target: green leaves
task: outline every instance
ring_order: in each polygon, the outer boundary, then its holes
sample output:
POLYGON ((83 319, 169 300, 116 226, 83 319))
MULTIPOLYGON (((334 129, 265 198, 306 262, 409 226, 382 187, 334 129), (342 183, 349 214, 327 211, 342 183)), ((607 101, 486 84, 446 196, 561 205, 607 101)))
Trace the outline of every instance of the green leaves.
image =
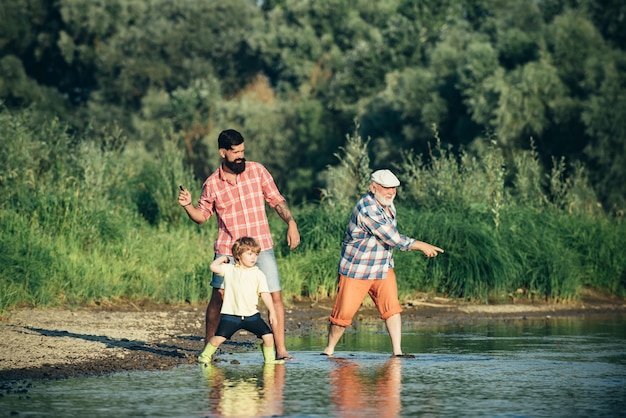
POLYGON ((200 180, 214 163, 214 135, 219 128, 238 127, 257 141, 249 154, 270 166, 287 194, 303 201, 318 198, 318 190, 326 186, 316 174, 335 162, 332 155, 345 140, 355 118, 361 121, 361 135, 371 139, 370 159, 375 167, 401 162, 399 149, 427 153, 432 123, 437 125, 443 141, 457 149, 474 146, 486 136, 495 135, 508 163, 534 139, 541 163, 548 168, 552 155, 580 161, 589 169, 590 178, 605 206, 623 210, 624 158, 623 83, 623 4, 613 1, 601 3, 585 0, 573 3, 484 0, 459 1, 451 0, 385 0, 255 1, 85 0, 5 0, 0 17, 0 98, 9 109, 31 108, 34 115, 58 117, 86 137, 108 126, 120 127, 131 140, 151 150, 162 146, 163 135, 178 139, 200 180))
POLYGON ((505 144, 510 144, 514 141, 525 137, 536 136, 541 136, 549 123, 549 115, 552 107, 565 92, 565 88, 558 77, 556 69, 547 63, 541 62, 537 63, 530 63, 509 73, 504 79, 499 90, 500 96, 499 105, 495 113, 496 117, 497 135, 505 144))

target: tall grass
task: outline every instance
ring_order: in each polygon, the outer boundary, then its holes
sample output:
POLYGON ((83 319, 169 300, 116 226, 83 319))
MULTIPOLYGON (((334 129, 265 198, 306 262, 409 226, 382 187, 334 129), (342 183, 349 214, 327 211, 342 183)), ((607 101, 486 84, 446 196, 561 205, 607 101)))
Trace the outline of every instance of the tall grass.
MULTIPOLYGON (((26 113, 0 113, 0 313, 17 306, 77 306, 105 300, 146 299, 166 303, 206 301, 211 292, 209 266, 217 233, 214 219, 199 227, 188 219, 176 201, 178 183, 184 183, 197 199, 201 183, 192 177, 176 138, 164 133, 161 149, 149 153, 130 142, 115 128, 89 138, 76 138, 55 120, 38 124, 26 113)), ((454 154, 437 143, 428 158, 409 154, 395 170, 402 182, 397 201, 400 232, 445 248, 445 254, 431 260, 417 252, 394 252, 401 298, 410 298, 418 291, 485 303, 520 299, 563 301, 576 299, 585 286, 617 296, 626 296, 626 267, 622 256, 626 238, 626 228, 621 219, 609 218, 598 211, 581 167, 568 170, 558 160, 549 174, 543 171, 531 151, 507 164, 494 142, 475 153, 454 154)), ((349 199, 343 193, 347 187, 354 192, 368 172, 367 143, 355 135, 341 152, 359 155, 346 161, 339 153, 340 167, 329 171, 334 180, 326 184, 326 201, 304 207, 291 206, 299 226, 303 243, 293 251, 286 246, 286 224, 270 209, 269 215, 285 300, 304 298, 322 299, 335 296, 338 260, 349 211, 367 185, 361 184, 349 199)))
POLYGON ((316 206, 315 207, 301 208, 297 213, 298 226, 301 233, 301 244, 293 251, 289 250, 286 244, 286 225, 276 216, 271 216, 270 219, 276 245, 275 252, 282 262, 278 264, 285 293, 295 298, 305 298, 324 299, 335 295, 337 283, 337 268, 345 227, 349 214, 349 210, 329 209, 324 207, 316 206))
MULTIPOLYGON (((532 142, 530 151, 518 153, 508 162, 493 139, 474 145, 474 152, 462 151, 457 154, 443 147, 435 129, 435 144, 427 158, 405 151, 396 171, 402 182, 398 195, 399 218, 398 225, 402 233, 443 247, 446 253, 434 259, 424 259, 413 253, 394 252, 399 280, 399 290, 404 297, 418 289, 472 301, 509 301, 519 299, 562 301, 576 299, 582 287, 590 287, 619 296, 626 296, 626 265, 620 257, 624 225, 621 219, 609 218, 602 213, 581 164, 574 164, 569 170, 563 159, 554 159, 552 169, 548 172, 543 170, 532 142)), ((350 182, 348 177, 334 179, 337 184, 350 182)))
POLYGON ((178 181, 199 188, 183 164, 183 153, 166 142, 165 153, 154 157, 125 145, 116 132, 104 136, 100 142, 79 142, 55 121, 43 126, 30 126, 28 114, 15 115, 0 113, 1 138, 0 159, 7 164, 0 168, 0 187, 2 194, 0 205, 1 250, 0 279, 0 311, 19 305, 84 304, 95 300, 125 298, 147 298, 165 302, 202 300, 209 294, 206 256, 211 253, 215 224, 210 224, 201 229, 186 219, 176 201, 178 181), (154 203, 154 212, 148 212, 149 201, 154 203), (154 170, 147 176, 147 167, 154 170))
POLYGON ((367 190, 371 173, 368 151, 369 137, 366 141, 361 137, 358 131, 359 127, 358 121, 355 121, 355 132, 351 135, 346 135, 346 146, 340 148, 340 153, 334 153, 338 160, 338 165, 327 167, 326 171, 321 174, 322 179, 326 183, 326 187, 321 189, 323 205, 339 210, 349 210, 362 195, 367 190))

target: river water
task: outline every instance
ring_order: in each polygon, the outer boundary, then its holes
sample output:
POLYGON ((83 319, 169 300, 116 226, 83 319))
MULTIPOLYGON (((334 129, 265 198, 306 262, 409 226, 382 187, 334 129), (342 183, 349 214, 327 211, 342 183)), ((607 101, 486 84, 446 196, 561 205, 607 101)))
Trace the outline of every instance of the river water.
POLYGON ((25 393, 8 393, 0 398, 0 416, 33 417, 197 417, 212 416, 372 417, 626 417, 626 316, 621 315, 589 318, 556 318, 424 327, 415 328, 411 323, 403 323, 403 346, 405 351, 414 354, 415 358, 389 358, 390 346, 388 336, 380 323, 365 324, 346 332, 333 359, 319 355, 325 344, 325 335, 320 334, 288 339, 288 347, 296 359, 284 365, 263 366, 261 351, 219 355, 220 362, 212 366, 184 365, 169 371, 127 372, 104 376, 71 378, 57 381, 34 381, 25 393))

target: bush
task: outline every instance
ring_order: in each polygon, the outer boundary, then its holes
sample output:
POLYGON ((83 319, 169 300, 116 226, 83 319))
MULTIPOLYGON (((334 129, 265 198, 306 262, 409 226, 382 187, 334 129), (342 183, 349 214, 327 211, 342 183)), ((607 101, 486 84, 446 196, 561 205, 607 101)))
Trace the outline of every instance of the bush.
MULTIPOLYGON (((176 145, 176 138, 164 138, 163 148, 156 152, 125 146, 121 132, 113 131, 80 142, 55 120, 40 125, 29 118, 28 112, 15 115, 2 111, 0 121, 0 313, 16 306, 80 305, 107 299, 149 299, 163 303, 196 302, 210 297, 210 270, 217 227, 214 218, 199 227, 189 220, 176 201, 178 183, 183 183, 195 194, 201 189, 184 164, 184 153, 176 145)), ((429 260, 414 252, 394 251, 400 296, 405 299, 419 292, 430 292, 464 300, 488 303, 519 299, 561 301, 576 299, 584 286, 616 296, 626 296, 626 269, 622 257, 626 234, 624 222, 582 209, 594 199, 585 193, 582 171, 566 179, 558 167, 543 189, 534 188, 521 177, 538 178, 535 170, 518 170, 514 176, 504 171, 493 174, 502 165, 497 149, 489 147, 490 158, 465 155, 458 159, 440 150, 433 154, 430 167, 409 157, 396 172, 403 183, 397 199, 399 229, 403 234, 443 247, 446 253, 429 260), (507 187, 503 178, 518 178, 507 187), (514 189, 525 183, 524 191, 514 189), (432 197, 438 189, 445 191, 432 197)), ((303 241, 293 252, 286 245, 286 225, 272 209, 268 212, 285 299, 333 297, 336 291, 338 262, 349 214, 360 193, 340 204, 332 199, 292 209, 303 241)), ((363 158, 359 164, 341 165, 357 169, 362 181, 370 169, 363 158)), ((364 143, 344 150, 362 155, 364 143)), ((334 175, 352 171, 329 171, 334 175)))

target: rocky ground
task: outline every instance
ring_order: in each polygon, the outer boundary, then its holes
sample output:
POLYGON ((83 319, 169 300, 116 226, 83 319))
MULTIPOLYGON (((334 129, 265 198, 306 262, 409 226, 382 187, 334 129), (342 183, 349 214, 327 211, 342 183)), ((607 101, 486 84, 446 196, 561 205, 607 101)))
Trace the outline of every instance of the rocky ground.
MULTIPOLYGON (((82 375, 94 375, 126 370, 147 370, 168 369, 184 363, 195 363, 197 355, 203 346, 205 305, 164 305, 126 301, 113 304, 102 304, 76 309, 18 309, 7 312, 0 318, 0 389, 15 382, 33 379, 54 379, 82 375)), ((531 303, 520 303, 500 305, 477 305, 424 296, 404 304, 403 320, 425 325, 487 321, 503 321, 574 316, 626 313, 626 301, 588 294, 579 302, 563 304, 531 303)), ((288 335, 325 334, 332 302, 299 301, 287 304, 286 327, 288 335)), ((256 337, 240 333, 221 347, 225 351, 247 350, 255 347, 256 337)), ((353 326, 366 321, 377 321, 379 315, 367 304, 360 309, 353 326)))

